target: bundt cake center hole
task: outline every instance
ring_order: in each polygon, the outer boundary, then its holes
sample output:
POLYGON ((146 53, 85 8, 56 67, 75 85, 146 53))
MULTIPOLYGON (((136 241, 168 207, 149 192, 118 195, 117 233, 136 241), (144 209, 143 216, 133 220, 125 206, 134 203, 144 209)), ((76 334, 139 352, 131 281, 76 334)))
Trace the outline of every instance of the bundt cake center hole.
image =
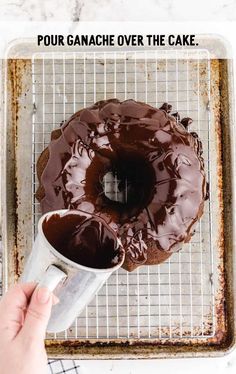
POLYGON ((150 199, 153 194, 155 181, 152 169, 144 156, 137 152, 124 152, 117 153, 117 157, 111 160, 110 167, 103 176, 101 183, 104 196, 108 201, 108 206, 110 204, 119 209, 129 209, 132 211, 138 209, 146 204, 150 199))
POLYGON ((153 167, 143 152, 129 149, 122 147, 112 152, 107 150, 100 150, 97 154, 86 173, 87 182, 85 188, 86 196, 96 207, 96 211, 110 215, 115 222, 122 223, 127 222, 131 219, 137 217, 151 202, 156 191, 156 175, 153 167))
POLYGON ((103 190, 105 195, 109 200, 122 203, 124 204, 127 203, 130 196, 131 182, 126 175, 122 176, 119 176, 117 172, 108 171, 104 176, 102 182, 103 190))

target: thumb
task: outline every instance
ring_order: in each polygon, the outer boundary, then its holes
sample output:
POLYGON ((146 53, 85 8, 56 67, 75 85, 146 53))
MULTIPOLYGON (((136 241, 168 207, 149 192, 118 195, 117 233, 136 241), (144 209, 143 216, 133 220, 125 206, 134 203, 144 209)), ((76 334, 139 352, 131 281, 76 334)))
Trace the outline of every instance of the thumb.
POLYGON ((34 292, 32 296, 26 313, 25 318, 24 324, 22 330, 22 334, 29 338, 33 337, 40 340, 44 340, 47 325, 49 320, 53 303, 53 294, 48 288, 44 287, 37 287, 34 292))

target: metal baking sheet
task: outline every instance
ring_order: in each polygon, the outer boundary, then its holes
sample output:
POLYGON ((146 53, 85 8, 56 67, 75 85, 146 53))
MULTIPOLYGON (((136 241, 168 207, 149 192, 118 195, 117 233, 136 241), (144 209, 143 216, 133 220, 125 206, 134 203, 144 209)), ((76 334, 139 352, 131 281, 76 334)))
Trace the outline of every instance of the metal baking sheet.
POLYGON ((206 202, 204 215, 191 242, 160 266, 144 266, 131 273, 121 270, 111 276, 107 282, 84 312, 67 331, 56 335, 48 334, 46 344, 50 356, 90 358, 157 357, 212 355, 223 353, 232 346, 234 339, 232 246, 231 168, 232 164, 230 109, 229 61, 211 60, 207 50, 177 51, 119 51, 113 52, 107 51, 101 52, 93 51, 66 53, 32 53, 32 58, 25 60, 8 60, 5 65, 6 80, 5 85, 5 134, 4 185, 5 203, 3 208, 4 226, 4 281, 5 287, 18 279, 23 269, 25 258, 30 251, 40 215, 40 207, 34 195, 38 185, 35 165, 38 157, 50 140, 50 133, 74 112, 99 100, 116 97, 122 100, 132 98, 158 107, 167 101, 182 117, 189 116, 194 120, 190 130, 198 133, 203 143, 205 165, 210 187, 210 200, 206 202))

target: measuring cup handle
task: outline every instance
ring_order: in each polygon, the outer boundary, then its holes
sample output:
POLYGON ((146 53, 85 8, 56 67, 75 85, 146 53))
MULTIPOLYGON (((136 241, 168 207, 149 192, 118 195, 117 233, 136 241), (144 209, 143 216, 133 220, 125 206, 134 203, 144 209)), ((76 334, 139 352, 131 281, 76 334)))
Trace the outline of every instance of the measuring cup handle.
POLYGON ((50 265, 45 272, 42 277, 37 286, 37 288, 40 287, 47 287, 52 293, 56 287, 59 283, 61 281, 66 279, 67 278, 67 274, 54 265, 50 265))

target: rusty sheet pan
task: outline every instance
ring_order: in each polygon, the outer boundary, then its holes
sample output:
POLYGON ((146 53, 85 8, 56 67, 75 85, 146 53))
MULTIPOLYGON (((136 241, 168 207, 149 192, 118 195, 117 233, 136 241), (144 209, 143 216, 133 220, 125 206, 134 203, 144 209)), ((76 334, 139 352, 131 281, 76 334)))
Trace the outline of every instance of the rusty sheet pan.
MULTIPOLYGON (((214 177, 211 182, 215 200, 214 205, 212 225, 212 234, 214 238, 214 267, 209 282, 214 282, 214 330, 212 330, 212 324, 205 328, 205 333, 194 336, 181 336, 177 334, 171 337, 167 334, 159 337, 116 336, 102 337, 97 338, 93 336, 89 337, 76 338, 73 333, 55 337, 49 335, 46 340, 47 351, 50 357, 70 358, 137 358, 196 357, 221 355, 231 350, 235 343, 234 286, 233 215, 232 207, 233 189, 232 175, 234 168, 232 161, 233 150, 232 145, 232 90, 231 86, 232 68, 229 60, 210 60, 210 73, 210 139, 214 153, 210 154, 209 168, 215 169, 214 177), (208 334, 207 329, 212 332, 208 334)), ((32 60, 11 59, 3 62, 2 70, 5 75, 4 88, 5 110, 1 137, 3 141, 2 184, 2 217, 3 245, 3 283, 5 290, 13 283, 18 280, 23 268, 25 259, 32 246, 33 235, 34 209, 32 202, 33 165, 32 144, 33 135, 32 124, 36 109, 33 101, 32 82, 32 60)), ((202 91, 201 96, 205 97, 202 91)))

